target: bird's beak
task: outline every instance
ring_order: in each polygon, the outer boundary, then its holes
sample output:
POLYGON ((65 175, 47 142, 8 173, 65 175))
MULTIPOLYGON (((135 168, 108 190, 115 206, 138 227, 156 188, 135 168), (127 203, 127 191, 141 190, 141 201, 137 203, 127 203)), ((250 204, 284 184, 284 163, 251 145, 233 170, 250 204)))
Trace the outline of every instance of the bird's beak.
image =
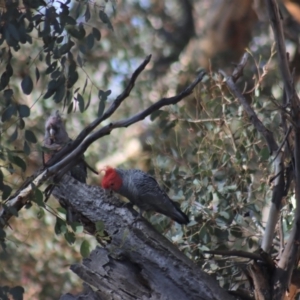
POLYGON ((56 131, 52 128, 50 128, 49 133, 50 133, 50 137, 53 138, 54 138, 55 132, 56 131))

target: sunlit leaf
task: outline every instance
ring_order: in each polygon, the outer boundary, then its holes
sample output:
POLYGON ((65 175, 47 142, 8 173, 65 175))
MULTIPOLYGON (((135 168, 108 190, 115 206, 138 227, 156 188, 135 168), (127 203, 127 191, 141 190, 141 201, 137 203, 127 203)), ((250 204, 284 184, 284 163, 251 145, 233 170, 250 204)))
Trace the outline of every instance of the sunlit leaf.
POLYGON ((88 241, 84 240, 81 245, 80 250, 81 255, 83 258, 87 258, 90 254, 90 243, 89 245, 88 241))

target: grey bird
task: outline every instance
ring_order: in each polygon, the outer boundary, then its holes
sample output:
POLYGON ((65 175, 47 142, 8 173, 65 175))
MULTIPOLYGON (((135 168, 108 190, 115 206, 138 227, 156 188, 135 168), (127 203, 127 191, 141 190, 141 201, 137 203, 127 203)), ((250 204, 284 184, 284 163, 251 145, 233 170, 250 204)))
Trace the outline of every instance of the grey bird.
MULTIPOLYGON (((63 121, 58 111, 53 114, 46 120, 45 127, 44 147, 46 150, 43 154, 43 158, 44 166, 48 162, 53 155, 60 150, 67 144, 72 141, 69 137, 67 132, 63 121)), ((73 167, 70 172, 70 175, 77 180, 81 182, 86 183, 87 173, 87 168, 91 169, 94 173, 99 174, 89 166, 87 164, 84 160, 83 156, 78 163, 78 164, 73 167)))
POLYGON ((155 211, 165 215, 176 221, 178 224, 189 224, 189 219, 187 215, 181 211, 178 204, 169 198, 169 197, 160 187, 156 180, 148 174, 140 170, 135 169, 125 170, 117 168, 107 167, 105 169, 105 174, 102 180, 102 187, 107 190, 111 190, 127 198, 140 209, 140 215, 142 215, 143 211, 155 211))

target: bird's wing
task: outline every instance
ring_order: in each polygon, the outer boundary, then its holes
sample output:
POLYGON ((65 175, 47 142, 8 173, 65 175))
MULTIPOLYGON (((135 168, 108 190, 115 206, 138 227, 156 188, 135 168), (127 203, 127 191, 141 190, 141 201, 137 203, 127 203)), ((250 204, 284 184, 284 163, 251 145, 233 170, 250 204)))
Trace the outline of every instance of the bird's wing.
POLYGON ((141 192, 138 198, 138 206, 145 210, 152 210, 163 214, 171 218, 177 222, 181 224, 187 224, 189 221, 187 215, 182 212, 179 205, 175 202, 169 198, 169 197, 160 187, 157 182, 153 177, 148 174, 143 172, 143 174, 138 174, 143 176, 143 180, 140 180, 138 184, 141 184, 136 188, 141 192))
POLYGON ((174 206, 173 202, 165 192, 161 188, 155 178, 148 174, 143 172, 142 172, 137 176, 143 176, 142 180, 137 181, 137 190, 142 191, 139 197, 140 201, 145 207, 145 209, 157 211, 166 214, 174 206))

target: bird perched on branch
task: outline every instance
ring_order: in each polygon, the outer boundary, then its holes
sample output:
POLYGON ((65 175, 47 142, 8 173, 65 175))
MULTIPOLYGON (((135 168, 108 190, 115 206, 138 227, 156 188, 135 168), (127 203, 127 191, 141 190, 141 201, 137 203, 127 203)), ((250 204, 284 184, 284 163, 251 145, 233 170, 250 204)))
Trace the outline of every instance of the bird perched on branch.
MULTIPOLYGON (((43 159, 45 165, 54 154, 60 150, 68 143, 72 141, 69 137, 62 119, 58 111, 57 111, 49 117, 46 122, 45 127, 44 147, 46 150, 43 154, 43 159)), ((91 169, 91 170, 97 174, 99 173, 94 170, 88 166, 83 157, 82 157, 78 163, 78 164, 74 166, 71 170, 71 176, 81 182, 86 183, 87 172, 87 168, 91 169)))
POLYGON ((107 167, 104 170, 105 174, 102 180, 102 187, 107 190, 111 190, 127 198, 140 209, 140 217, 144 211, 152 210, 166 215, 180 224, 188 224, 189 222, 188 216, 182 212, 176 202, 170 199, 166 193, 162 190, 155 179, 148 174, 140 170, 135 169, 127 170, 117 168, 107 167))

